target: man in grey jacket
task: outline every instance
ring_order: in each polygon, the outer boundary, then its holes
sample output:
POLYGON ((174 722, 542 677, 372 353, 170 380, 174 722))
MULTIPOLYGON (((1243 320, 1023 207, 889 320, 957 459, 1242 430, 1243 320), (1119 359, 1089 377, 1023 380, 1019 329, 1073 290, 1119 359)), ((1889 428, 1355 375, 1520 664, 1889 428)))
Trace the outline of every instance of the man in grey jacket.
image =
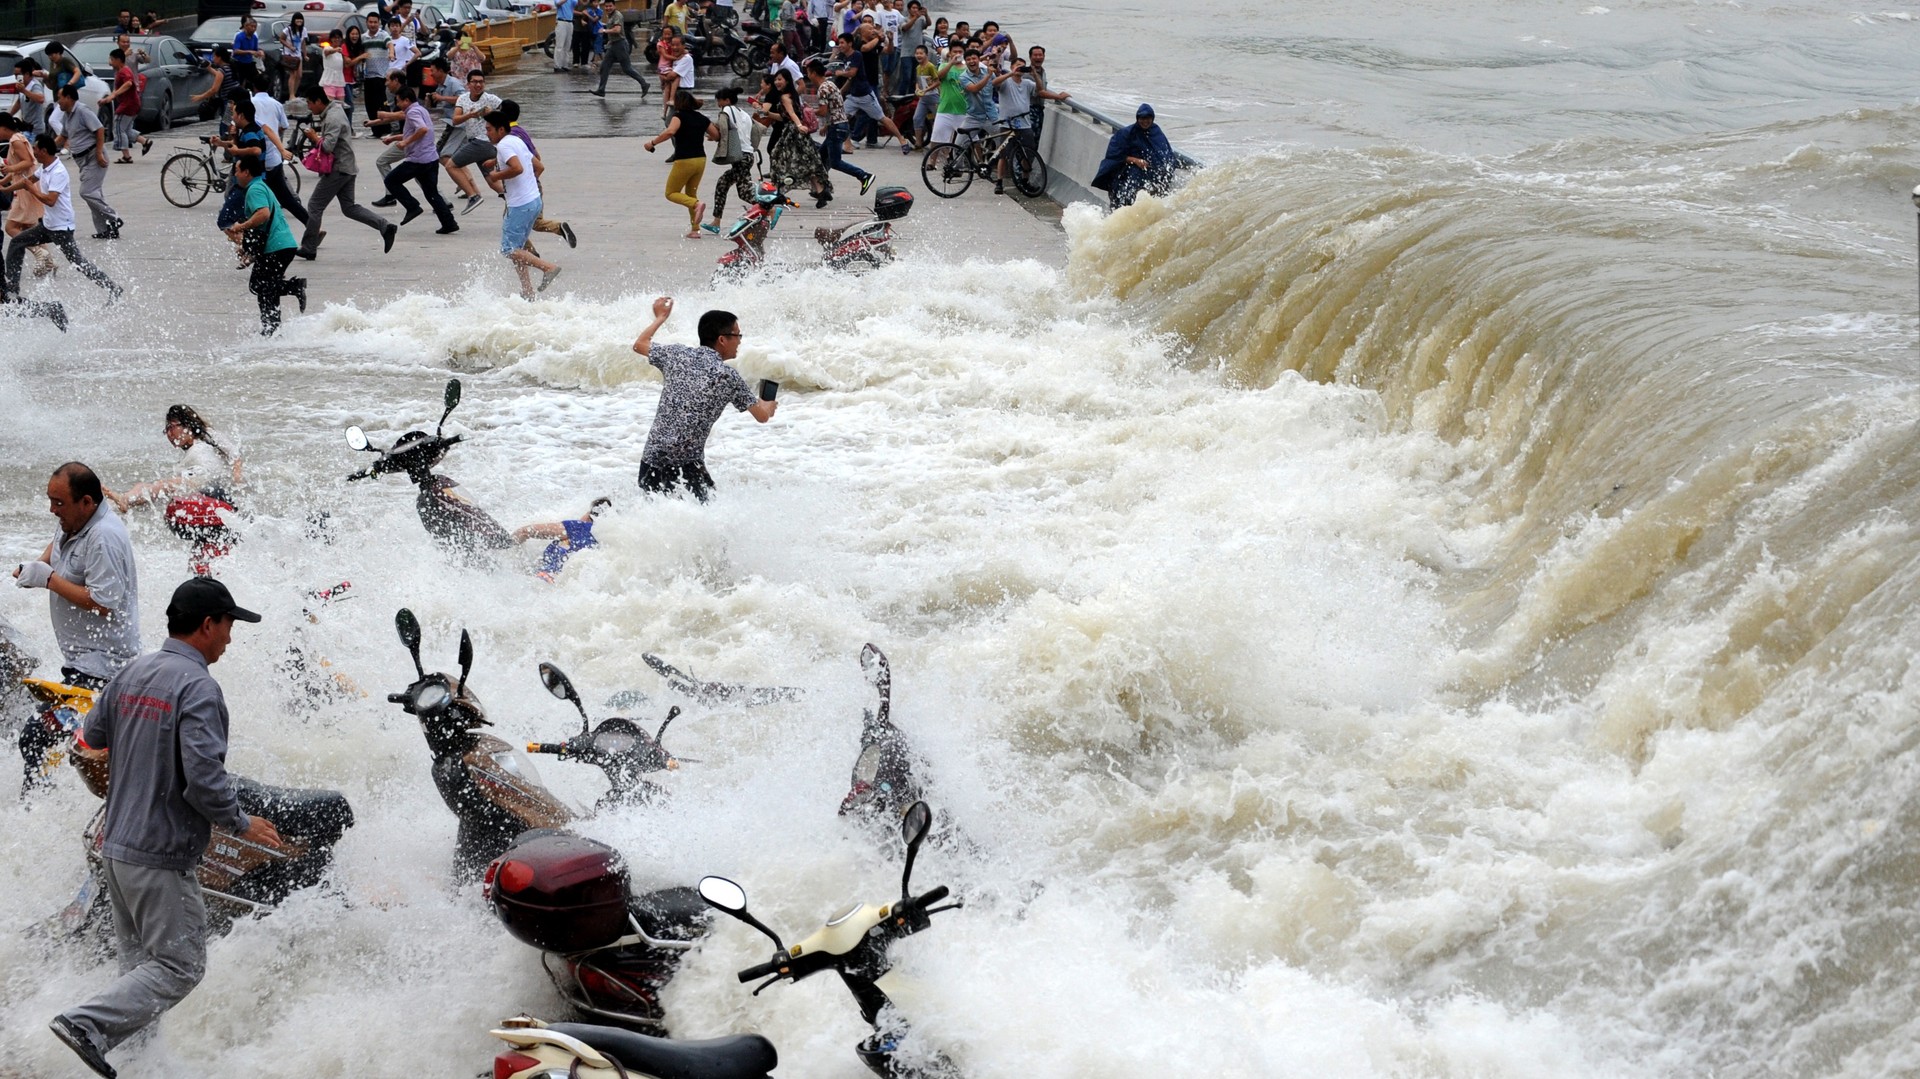
POLYGON ((81 733, 86 748, 111 752, 102 848, 105 879, 112 907, 121 976, 100 995, 53 1018, 50 1029, 97 1074, 112 1079, 116 1075, 104 1055, 182 1000, 201 980, 205 967, 207 928, 204 900, 195 870, 217 824, 244 840, 276 847, 281 841, 273 822, 243 813, 225 768, 229 719, 221 688, 207 670, 229 646, 234 620, 258 622, 261 616, 237 606, 226 586, 211 578, 195 577, 178 586, 167 609, 169 639, 160 649, 128 663, 100 693, 81 733))
POLYGON ((382 233, 384 250, 390 252, 398 231, 396 226, 357 203, 354 197, 357 168, 350 133, 350 120, 342 104, 327 97, 323 88, 314 82, 304 91, 311 115, 318 118, 318 140, 321 151, 332 156, 332 171, 320 175, 307 207, 308 220, 296 256, 311 261, 325 233, 321 228, 323 213, 328 205, 337 199, 343 214, 382 233))

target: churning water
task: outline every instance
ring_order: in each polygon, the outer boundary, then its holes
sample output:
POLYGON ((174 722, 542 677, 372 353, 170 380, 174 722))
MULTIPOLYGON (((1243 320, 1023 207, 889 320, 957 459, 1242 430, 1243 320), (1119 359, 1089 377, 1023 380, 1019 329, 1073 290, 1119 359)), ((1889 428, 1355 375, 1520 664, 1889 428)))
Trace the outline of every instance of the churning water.
MULTIPOLYGON (((927 248, 861 283, 815 272, 714 292, 647 280, 613 303, 424 294, 293 323, 279 350, 162 326, 145 341, 98 340, 88 364, 7 364, 7 550, 37 550, 47 530, 35 494, 48 465, 78 453, 117 479, 160 472, 159 410, 189 399, 247 440, 258 516, 223 576, 270 616, 217 667, 235 708, 235 767, 265 780, 345 789, 358 810, 333 886, 217 941, 207 982, 127 1062, 155 1076, 473 1075, 494 1051, 485 1027, 513 1012, 557 1013, 537 960, 447 880, 454 823, 433 792, 418 728, 381 698, 412 673, 389 627, 397 605, 421 612, 431 661, 450 666, 459 626, 476 635, 476 686, 509 741, 564 734, 570 711, 541 692, 533 664, 552 658, 594 699, 634 687, 668 703, 638 654, 653 650, 711 677, 809 687, 800 703, 691 713, 675 725, 671 802, 582 825, 625 851, 648 883, 733 875, 776 928, 804 930, 848 899, 890 895, 898 867, 836 815, 866 698, 854 656, 871 639, 893 656, 898 722, 931 762, 930 794, 974 844, 928 854, 917 877, 978 900, 904 948, 917 1032, 979 1076, 1891 1076, 1920 1068, 1920 727, 1915 726, 1920 477, 1910 203, 1920 118, 1909 83, 1915 21, 1833 5, 1209 3, 990 11, 1053 50, 1054 81, 1108 105, 1153 100, 1183 145, 1218 162, 1169 202, 1067 217, 1070 266, 947 259, 927 248), (431 421, 449 367, 468 379, 449 473, 508 525, 578 513, 601 492, 619 502, 598 550, 548 586, 517 570, 454 568, 432 551, 397 480, 349 486, 340 426, 362 421, 378 436, 431 421), (784 383, 776 422, 722 421, 709 456, 724 493, 711 507, 631 496, 658 380, 627 347, 654 290, 680 294, 673 340, 710 304, 746 314, 745 372, 784 383), (369 695, 292 710, 273 664, 295 633, 303 588, 355 582, 303 637, 369 695), (312 509, 332 510, 332 544, 302 538, 312 509)), ((44 956, 19 935, 77 884, 89 798, 71 784, 29 809, 0 798, 0 1071, 71 1072, 42 1024, 104 976, 80 955, 44 956)), ((762 957, 757 937, 729 923, 698 952, 665 997, 678 1035, 767 1032, 789 1077, 854 1077, 858 1014, 828 978, 749 997, 730 972, 762 957)), ((150 517, 136 521, 149 640, 184 555, 150 517)), ((38 600, 0 595, 0 609, 51 653, 38 600)), ((599 776, 547 760, 543 777, 588 804, 599 776)))

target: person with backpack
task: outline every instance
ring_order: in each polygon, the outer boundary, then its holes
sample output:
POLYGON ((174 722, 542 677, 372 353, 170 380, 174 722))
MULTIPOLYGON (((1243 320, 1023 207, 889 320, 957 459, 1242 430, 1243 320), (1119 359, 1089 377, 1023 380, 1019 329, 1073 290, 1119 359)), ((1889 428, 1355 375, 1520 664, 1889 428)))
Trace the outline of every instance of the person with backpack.
POLYGON ((715 92, 715 100, 718 107, 713 121, 718 133, 713 163, 725 167, 713 189, 711 222, 701 225, 707 231, 718 235, 729 188, 734 190, 743 204, 749 204, 752 197, 753 156, 749 148, 752 120, 745 110, 738 107, 738 90, 733 87, 725 87, 715 92))

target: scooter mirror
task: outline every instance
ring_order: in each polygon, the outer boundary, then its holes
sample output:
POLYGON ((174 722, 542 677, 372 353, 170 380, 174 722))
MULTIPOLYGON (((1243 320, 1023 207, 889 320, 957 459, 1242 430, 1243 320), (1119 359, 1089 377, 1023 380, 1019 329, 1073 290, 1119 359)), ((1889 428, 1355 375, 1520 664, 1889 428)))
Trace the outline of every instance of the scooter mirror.
MULTIPOLYGON (((671 706, 668 714, 655 735, 655 744, 661 744, 663 739, 665 730, 681 712, 680 706, 671 706)), ((664 747, 662 743, 661 748, 664 753, 664 747)))
POLYGON ((785 951, 785 946, 778 934, 762 923, 746 910, 746 896, 744 891, 737 883, 722 877, 708 876, 702 878, 698 886, 699 893, 708 904, 730 915, 761 932, 773 941, 776 950, 785 951))
POLYGON ((466 690, 468 685, 468 677, 473 659, 473 649, 471 640, 467 631, 463 627, 459 647, 458 658, 460 669, 460 683, 463 694, 466 690))
POLYGON ((553 697, 573 703, 583 719, 583 734, 590 726, 590 720, 582 702, 567 676, 556 666, 548 662, 541 662, 538 668, 543 684, 553 697))
POLYGON ((904 814, 902 822, 902 836, 906 843, 906 851, 902 882, 902 898, 910 895, 910 880, 917 852, 931 828, 932 812, 924 801, 916 801, 904 814))
POLYGON ((747 898, 743 888, 731 880, 716 876, 706 876, 699 881, 698 890, 702 898, 710 905, 727 913, 736 915, 745 914, 747 907, 747 898))
POLYGON ((869 643, 863 646, 859 659, 863 674, 869 685, 877 688, 890 681, 889 663, 884 653, 873 644, 869 643))
POLYGON ((421 628, 416 616, 408 608, 400 608, 396 614, 395 619, 396 628, 401 641, 408 650, 416 669, 417 676, 424 677, 424 670, 420 660, 421 628))
POLYGON ((461 383, 456 377, 448 380, 444 395, 444 411, 436 428, 436 436, 439 428, 444 426, 445 421, 461 400, 461 383))
POLYGON ((358 451, 368 451, 371 447, 370 442, 363 429, 356 424, 346 429, 346 440, 351 449, 358 451))

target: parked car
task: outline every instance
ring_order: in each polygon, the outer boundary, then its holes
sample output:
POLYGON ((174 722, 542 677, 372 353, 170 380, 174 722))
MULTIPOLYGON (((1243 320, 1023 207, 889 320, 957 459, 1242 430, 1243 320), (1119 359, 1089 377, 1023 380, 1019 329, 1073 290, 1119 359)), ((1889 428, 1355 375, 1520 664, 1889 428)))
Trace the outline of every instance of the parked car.
MULTIPOLYGON (((32 59, 39 70, 47 70, 46 39, 26 42, 0 44, 0 112, 10 111, 19 92, 13 69, 18 60, 24 56, 32 59)), ((100 78, 85 61, 76 56, 88 76, 79 88, 79 101, 82 107, 98 110, 100 100, 111 88, 110 83, 100 78)))
MULTIPOLYGON (((241 28, 242 17, 232 16, 210 19, 200 24, 189 37, 186 44, 190 52, 203 61, 211 61, 213 47, 225 45, 230 49, 241 28)), ((263 23, 259 27, 257 34, 264 57, 262 67, 270 72, 279 66, 281 49, 275 33, 277 26, 270 26, 263 23)))
MULTIPOLYGON (((212 71, 175 38, 162 35, 144 35, 130 38, 133 52, 128 61, 148 80, 142 96, 142 109, 135 125, 144 130, 171 128, 176 121, 190 121, 197 119, 202 107, 191 101, 193 95, 205 92, 213 80, 212 71)), ((92 70, 100 73, 104 89, 110 89, 110 54, 116 46, 115 36, 98 35, 81 39, 72 46, 73 54, 92 70)))

